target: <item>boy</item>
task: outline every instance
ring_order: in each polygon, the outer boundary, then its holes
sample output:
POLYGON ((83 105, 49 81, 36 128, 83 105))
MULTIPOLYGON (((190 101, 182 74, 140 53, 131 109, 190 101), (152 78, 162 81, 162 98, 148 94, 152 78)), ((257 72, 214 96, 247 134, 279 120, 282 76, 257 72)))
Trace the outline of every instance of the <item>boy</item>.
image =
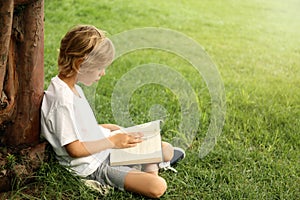
MULTIPOLYGON (((93 26, 85 25, 75 27, 68 32, 61 41, 60 50, 58 60, 59 74, 52 79, 49 87, 45 93, 42 104, 41 115, 41 120, 42 134, 52 146, 55 152, 59 163, 69 168, 79 176, 96 180, 104 184, 108 184, 121 190, 125 190, 141 194, 148 197, 154 198, 158 198, 163 195, 167 187, 166 181, 158 175, 158 163, 144 165, 141 171, 129 166, 121 166, 113 167, 109 165, 109 149, 114 148, 126 148, 135 146, 142 141, 142 133, 122 133, 114 135, 110 135, 111 131, 118 130, 119 126, 112 124, 106 124, 98 125, 94 115, 81 89, 76 83, 80 82, 88 86, 97 81, 105 74, 105 69, 110 65, 113 60, 114 54, 114 48, 112 43, 105 35, 102 31, 93 26)), ((173 157, 173 162, 175 162, 185 155, 183 151, 177 151, 180 157, 174 157, 174 148, 169 144, 163 141, 162 145, 163 149, 164 161, 169 162, 173 157)))

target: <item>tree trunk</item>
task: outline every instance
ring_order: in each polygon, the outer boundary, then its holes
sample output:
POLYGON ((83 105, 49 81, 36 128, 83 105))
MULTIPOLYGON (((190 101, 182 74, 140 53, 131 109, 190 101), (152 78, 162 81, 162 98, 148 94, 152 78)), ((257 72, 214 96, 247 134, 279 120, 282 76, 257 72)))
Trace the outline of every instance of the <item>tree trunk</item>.
POLYGON ((35 170, 37 170, 44 158, 45 147, 46 143, 39 143, 40 123, 40 107, 43 95, 44 73, 44 0, 0 0, 0 168, 0 192, 12 189, 14 180, 21 182, 28 181, 33 175, 35 170), (14 154, 18 154, 23 158, 10 164, 8 157, 14 154))
POLYGON ((0 40, 1 44, 0 49, 0 106, 0 136, 2 145, 18 147, 25 145, 33 146, 39 142, 40 122, 40 106, 43 94, 44 74, 43 58, 44 46, 44 21, 43 0, 1 0, 0 5, 0 40))

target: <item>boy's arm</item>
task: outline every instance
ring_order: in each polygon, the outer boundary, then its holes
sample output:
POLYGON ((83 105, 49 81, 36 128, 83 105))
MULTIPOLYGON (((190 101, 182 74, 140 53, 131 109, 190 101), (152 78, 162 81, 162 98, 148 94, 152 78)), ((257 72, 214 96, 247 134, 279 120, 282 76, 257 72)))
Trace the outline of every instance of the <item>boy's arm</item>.
POLYGON ((138 143, 142 142, 142 134, 138 133, 134 133, 128 134, 124 133, 120 133, 97 141, 82 142, 78 140, 77 140, 66 145, 65 146, 66 150, 71 157, 76 158, 85 157, 102 151, 107 149, 114 148, 127 148, 136 146, 138 143))
POLYGON ((95 141, 95 143, 99 144, 99 146, 95 148, 90 144, 86 144, 86 142, 82 142, 78 140, 77 140, 66 145, 65 144, 65 148, 68 153, 71 157, 76 158, 85 157, 90 155, 97 152, 95 152, 95 151, 99 152, 110 148, 113 148, 113 144, 107 139, 101 139, 103 140, 95 141))

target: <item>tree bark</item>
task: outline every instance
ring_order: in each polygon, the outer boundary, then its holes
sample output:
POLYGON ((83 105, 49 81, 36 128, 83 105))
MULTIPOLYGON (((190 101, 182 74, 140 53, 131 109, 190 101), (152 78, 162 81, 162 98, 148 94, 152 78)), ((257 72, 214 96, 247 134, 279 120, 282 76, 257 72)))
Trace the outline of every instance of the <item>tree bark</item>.
POLYGON ((15 147, 22 144, 27 145, 34 145, 39 142, 40 122, 40 106, 43 94, 44 74, 43 67, 44 58, 43 54, 44 50, 44 0, 5 0, 0 2, 0 15, 1 19, 0 26, 0 38, 1 44, 0 53, 1 57, 0 70, 0 86, 1 98, 0 119, 0 127, 1 129, 0 136, 2 144, 15 147))
POLYGON ((12 63, 8 63, 9 52, 10 46, 10 41, 12 29, 13 14, 14 6, 14 0, 8 0, 8 1, 0 3, 0 14, 1 18, 0 23, 0 40, 1 44, 0 49, 0 55, 1 59, 0 64, 0 97, 1 95, 0 104, 1 108, 0 117, 0 124, 10 119, 13 113, 15 106, 15 101, 16 91, 14 87, 9 78, 13 75, 15 69, 11 69, 12 67, 12 63), (8 79, 8 84, 6 84, 7 88, 4 90, 5 84, 6 75, 10 76, 8 79))

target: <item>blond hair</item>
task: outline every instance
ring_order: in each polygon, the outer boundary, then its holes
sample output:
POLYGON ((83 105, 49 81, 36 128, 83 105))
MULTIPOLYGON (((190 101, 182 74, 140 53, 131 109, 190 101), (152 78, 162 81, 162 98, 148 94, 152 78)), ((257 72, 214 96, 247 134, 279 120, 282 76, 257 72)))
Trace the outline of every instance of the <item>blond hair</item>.
POLYGON ((104 32, 91 25, 78 25, 70 30, 64 37, 61 42, 60 50, 58 60, 59 73, 65 77, 70 77, 75 75, 85 70, 96 68, 104 68, 109 65, 112 61, 114 56, 114 47, 111 41, 105 36, 104 32))

